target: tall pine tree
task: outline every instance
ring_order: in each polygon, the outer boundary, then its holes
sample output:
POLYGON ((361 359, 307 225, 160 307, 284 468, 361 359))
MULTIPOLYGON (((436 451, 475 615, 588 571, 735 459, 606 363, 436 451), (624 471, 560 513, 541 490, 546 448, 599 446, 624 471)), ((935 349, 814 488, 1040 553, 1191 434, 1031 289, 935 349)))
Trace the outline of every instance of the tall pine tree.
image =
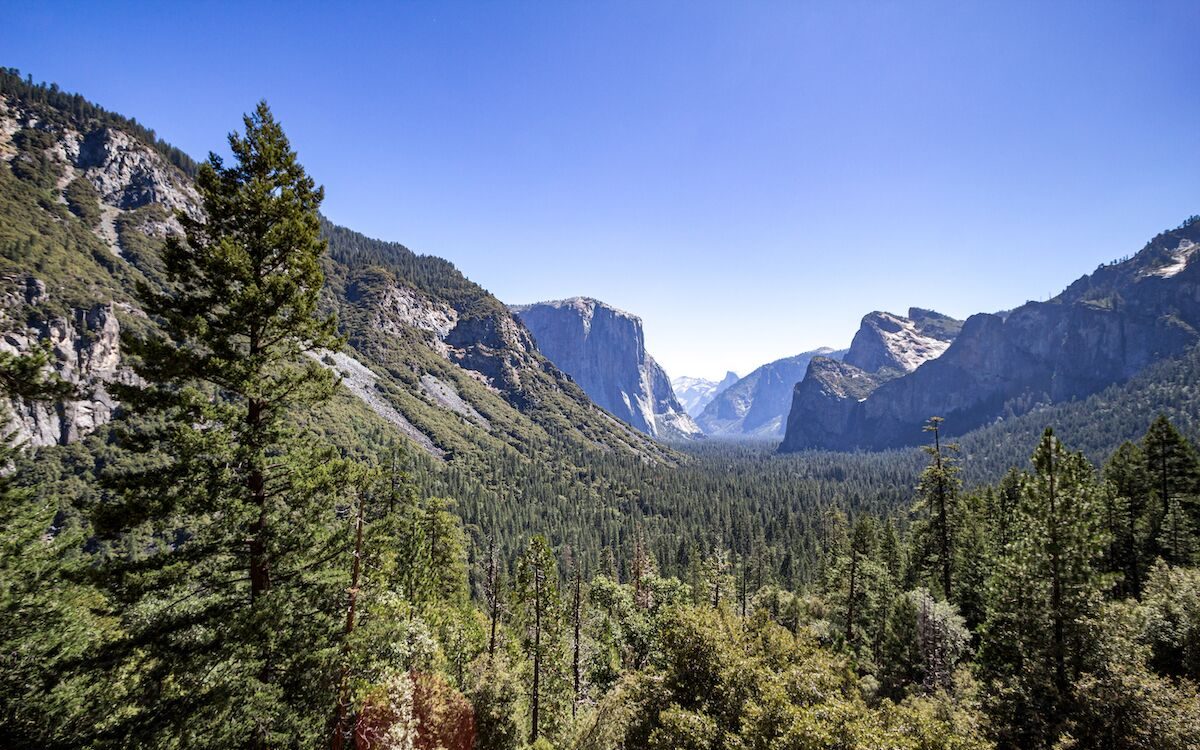
POLYGON ((345 587, 330 561, 348 553, 347 525, 336 512, 344 465, 325 448, 298 432, 291 417, 330 398, 336 379, 310 355, 340 345, 334 319, 319 312, 325 242, 320 238, 318 208, 324 193, 305 172, 265 102, 244 119, 245 133, 230 135, 231 165, 212 154, 197 176, 202 216, 178 215, 186 236, 170 238, 163 253, 167 287, 139 289, 141 304, 158 327, 145 335, 127 335, 124 344, 142 384, 122 388, 119 395, 131 413, 119 435, 129 458, 111 478, 121 500, 98 510, 95 521, 100 532, 119 535, 136 529, 152 533, 164 543, 144 560, 119 560, 108 566, 109 587, 127 606, 131 658, 142 658, 139 709, 126 718, 127 741, 163 742, 168 738, 193 747, 273 747, 309 745, 324 737, 324 719, 334 704, 332 656, 336 651, 345 587))

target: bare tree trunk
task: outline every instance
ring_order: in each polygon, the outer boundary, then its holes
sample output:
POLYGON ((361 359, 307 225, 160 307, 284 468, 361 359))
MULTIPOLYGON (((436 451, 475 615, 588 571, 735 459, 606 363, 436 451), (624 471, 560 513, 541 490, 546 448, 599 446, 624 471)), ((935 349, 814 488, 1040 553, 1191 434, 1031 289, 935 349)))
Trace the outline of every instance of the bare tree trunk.
POLYGON ((543 572, 539 569, 534 571, 535 597, 535 608, 534 657, 532 684, 530 745, 538 740, 539 730, 540 688, 541 658, 541 617, 542 611, 541 588, 543 572))
POLYGON ((574 631, 573 644, 573 666, 574 688, 574 699, 572 703, 572 718, 576 717, 578 703, 580 699, 581 687, 580 645, 581 627, 581 590, 582 584, 580 572, 577 565, 574 573, 575 585, 573 607, 573 627, 574 631))
POLYGON ((350 639, 355 627, 356 603, 360 584, 365 498, 359 496, 355 524, 355 544, 352 564, 351 583, 348 592, 346 618, 344 630, 343 660, 339 682, 338 701, 334 731, 331 746, 332 750, 342 750, 348 733, 350 699, 349 695, 350 639))

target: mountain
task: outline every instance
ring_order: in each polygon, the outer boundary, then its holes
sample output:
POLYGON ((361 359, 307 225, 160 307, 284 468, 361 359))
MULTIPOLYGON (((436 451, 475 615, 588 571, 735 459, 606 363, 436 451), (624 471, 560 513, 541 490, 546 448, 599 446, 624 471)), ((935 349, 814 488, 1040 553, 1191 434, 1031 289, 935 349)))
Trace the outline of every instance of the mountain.
MULTIPOLYGON (((164 273, 157 253, 166 234, 179 229, 173 211, 198 212, 198 198, 192 184, 197 164, 138 124, 58 89, 35 86, 4 70, 0 79, 0 351, 26 351, 40 343, 51 347, 57 372, 80 386, 80 399, 56 404, 11 403, 10 412, 17 437, 34 446, 71 444, 102 427, 119 407, 106 392, 106 383, 130 376, 122 362, 121 330, 152 325, 136 304, 136 284, 161 285, 164 273)), ((321 429, 371 431, 376 445, 402 435, 428 457, 445 460, 515 451, 532 456, 551 444, 662 457, 663 449, 593 405, 584 392, 537 350, 529 333, 501 303, 443 259, 417 254, 398 244, 376 240, 326 222, 322 229, 329 243, 323 304, 336 314, 349 346, 321 359, 342 374, 341 418, 321 424, 321 429)))
POLYGON ((936 312, 919 308, 910 308, 907 317, 876 311, 864 316, 843 361, 847 364, 871 373, 889 369, 903 373, 911 372, 925 362, 941 355, 948 347, 960 330, 963 323, 936 312))
POLYGON ((638 317, 591 298, 577 297, 569 299, 514 306, 512 310, 533 335, 539 351, 572 377, 597 404, 628 424, 651 436, 673 439, 700 437, 701 431, 676 398, 669 377, 645 350, 642 323, 638 317))
POLYGON ((821 348, 761 366, 720 393, 704 409, 696 421, 707 434, 713 436, 745 438, 778 438, 782 435, 795 384, 803 378, 810 362, 815 358, 824 357, 839 359, 845 352, 826 348, 821 348))
POLYGON ((729 371, 720 382, 701 378, 681 376, 672 379, 671 383, 677 398, 690 416, 698 417, 706 405, 722 392, 735 383, 739 379, 735 372, 729 371))
POLYGON ((960 434, 1003 418, 1024 414, 1036 407, 1084 398, 1113 384, 1124 382, 1154 362, 1182 354, 1200 339, 1200 264, 1194 262, 1200 237, 1200 218, 1193 217, 1175 229, 1159 233, 1134 256, 1099 267, 1047 302, 1029 302, 1011 311, 970 316, 944 352, 893 378, 894 370, 865 371, 816 364, 796 389, 782 450, 884 448, 913 444, 922 440, 921 423, 931 415, 943 416, 950 434, 960 434))

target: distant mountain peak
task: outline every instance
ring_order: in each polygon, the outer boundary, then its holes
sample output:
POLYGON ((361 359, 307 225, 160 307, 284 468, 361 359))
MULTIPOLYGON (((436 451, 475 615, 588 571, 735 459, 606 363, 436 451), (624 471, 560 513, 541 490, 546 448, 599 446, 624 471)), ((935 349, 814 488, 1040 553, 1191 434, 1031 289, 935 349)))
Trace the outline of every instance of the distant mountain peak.
POLYGON ((913 444, 922 440, 920 425, 931 415, 943 416, 951 434, 960 434, 998 419, 1025 414, 1035 407, 1083 398, 1132 377, 1154 362, 1180 355, 1200 341, 1200 263, 1194 262, 1200 242, 1200 219, 1192 218, 1174 229, 1159 233, 1135 254, 1097 268, 1048 301, 1030 302, 999 314, 979 313, 962 322, 914 307, 906 320, 881 312, 866 316, 842 368, 813 369, 796 389, 782 450, 884 448, 913 444))
POLYGON ((676 397, 668 376, 645 349, 642 322, 639 317, 590 297, 573 297, 565 299, 509 307, 532 333, 539 351, 570 376, 597 405, 644 433, 660 438, 693 438, 701 436, 701 432, 676 397))
POLYGON ((777 360, 757 368, 746 376, 723 388, 703 409, 697 417, 697 422, 707 435, 731 438, 777 438, 782 436, 795 385, 802 380, 812 361, 819 358, 840 358, 843 353, 826 346, 797 355, 777 360))

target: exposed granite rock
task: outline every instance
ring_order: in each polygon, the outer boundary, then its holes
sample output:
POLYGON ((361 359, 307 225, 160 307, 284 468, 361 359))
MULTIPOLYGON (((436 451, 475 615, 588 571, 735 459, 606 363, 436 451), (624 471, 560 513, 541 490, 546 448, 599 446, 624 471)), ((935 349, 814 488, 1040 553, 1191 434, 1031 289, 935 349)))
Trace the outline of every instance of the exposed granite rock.
POLYGON ((845 362, 861 370, 872 373, 887 369, 910 373, 925 362, 938 357, 947 349, 961 327, 961 322, 935 312, 911 307, 907 318, 886 312, 876 311, 865 315, 844 358, 845 362))
POLYGON ((783 435, 795 385, 803 379, 811 361, 820 356, 838 360, 846 353, 826 347, 783 359, 761 366, 725 390, 712 400, 696 420, 707 435, 735 438, 779 438, 783 435))
POLYGON ((66 444, 78 440, 110 420, 116 404, 105 388, 107 384, 130 377, 121 367, 120 350, 120 326, 113 304, 99 304, 89 309, 75 309, 72 319, 54 317, 24 329, 5 333, 0 339, 0 350, 12 353, 28 353, 42 342, 50 347, 53 357, 52 366, 58 375, 77 386, 80 399, 55 403, 35 403, 17 399, 11 400, 8 406, 10 424, 16 441, 35 446, 66 444))
POLYGON ((645 350, 642 323, 638 317, 590 298, 577 298, 511 307, 533 336, 538 349, 579 384, 595 403, 637 429, 655 437, 676 439, 699 437, 701 432, 676 399, 669 379, 663 370, 645 350))
POLYGON ((788 396, 789 406, 785 418, 786 428, 781 450, 796 450, 812 447, 830 447, 831 436, 853 433, 858 407, 873 391, 889 381, 915 371, 944 353, 963 327, 961 322, 937 312, 916 307, 908 309, 908 317, 877 311, 865 315, 841 363, 815 362, 788 396))
POLYGON ((671 383, 675 395, 688 414, 694 418, 698 417, 709 403, 721 393, 739 380, 736 373, 729 371, 721 381, 715 381, 702 378, 683 376, 673 377, 671 383))
POLYGON ((1161 233, 1130 259, 1099 267, 1095 273, 1082 277, 1051 301, 1027 303, 1009 312, 971 316, 945 352, 908 373, 881 383, 861 400, 837 397, 827 404, 816 403, 823 396, 819 383, 803 383, 796 388, 790 425, 780 450, 882 448, 915 444, 922 439, 921 425, 929 416, 941 415, 950 434, 959 434, 1007 416, 1021 414, 1039 405, 1081 398, 1135 375, 1150 363, 1180 354, 1200 340, 1200 264, 1194 261, 1200 237, 1200 222, 1191 221, 1172 231, 1161 233))

